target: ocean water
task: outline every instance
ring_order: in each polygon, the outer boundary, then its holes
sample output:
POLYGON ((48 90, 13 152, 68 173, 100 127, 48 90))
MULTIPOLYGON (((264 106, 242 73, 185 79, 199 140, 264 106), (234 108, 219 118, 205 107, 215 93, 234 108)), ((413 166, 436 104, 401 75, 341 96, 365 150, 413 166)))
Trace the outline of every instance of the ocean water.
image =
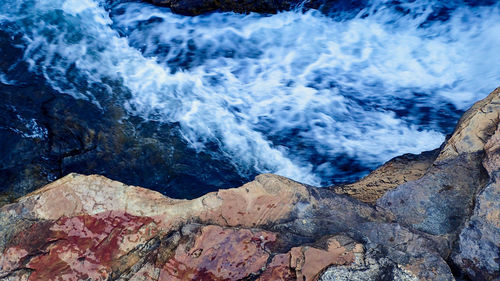
MULTIPOLYGON (((234 166, 234 172, 248 179, 259 173, 272 172, 312 185, 325 186, 357 179, 391 158, 406 153, 418 153, 439 147, 465 109, 500 85, 500 4, 494 2, 440 1, 368 1, 362 6, 328 15, 315 10, 298 9, 273 15, 220 13, 191 17, 172 14, 169 9, 138 2, 108 2, 96 0, 3 0, 0 4, 0 30, 9 34, 23 52, 19 60, 28 63, 33 74, 41 75, 59 93, 90 101, 97 105, 109 96, 116 97, 130 115, 160 122, 177 123, 190 148, 211 153, 214 157, 228 159, 234 166)), ((16 85, 16 74, 5 67, 0 76, 0 83, 16 85)))

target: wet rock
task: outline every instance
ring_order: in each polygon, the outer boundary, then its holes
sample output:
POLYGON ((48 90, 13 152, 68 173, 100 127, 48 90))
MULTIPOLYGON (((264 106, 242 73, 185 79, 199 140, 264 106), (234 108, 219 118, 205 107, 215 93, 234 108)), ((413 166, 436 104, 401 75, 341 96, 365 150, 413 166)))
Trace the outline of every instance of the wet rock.
POLYGON ((169 7, 175 13, 184 15, 193 16, 215 11, 243 13, 248 13, 253 12, 267 14, 274 14, 281 11, 296 9, 308 10, 309 9, 316 9, 327 15, 336 15, 341 13, 345 16, 353 16, 367 5, 367 0, 345 1, 313 0, 306 1, 294 0, 261 0, 253 1, 247 0, 243 1, 227 0, 148 0, 146 1, 159 6, 169 7))
POLYGON ((220 1, 216 0, 147 0, 156 5, 170 7, 174 13, 185 15, 199 15, 207 12, 216 11, 230 11, 240 13, 248 13, 252 12, 265 13, 275 13, 279 11, 287 10, 298 4, 301 1, 293 0, 278 0, 280 1, 264 0, 253 1, 247 0, 243 1, 225 0, 220 1))
POLYGON ((200 196, 221 186, 233 187, 243 184, 243 179, 236 171, 233 165, 213 158, 206 153, 198 153, 190 148, 179 133, 176 124, 163 124, 134 117, 127 116, 117 100, 102 101, 99 106, 89 101, 75 99, 70 96, 58 93, 44 85, 43 81, 35 81, 22 87, 0 84, 0 92, 3 98, 0 109, 0 205, 9 202, 71 172, 87 174, 97 173, 131 184, 135 184, 158 190, 173 197, 190 198, 200 196))

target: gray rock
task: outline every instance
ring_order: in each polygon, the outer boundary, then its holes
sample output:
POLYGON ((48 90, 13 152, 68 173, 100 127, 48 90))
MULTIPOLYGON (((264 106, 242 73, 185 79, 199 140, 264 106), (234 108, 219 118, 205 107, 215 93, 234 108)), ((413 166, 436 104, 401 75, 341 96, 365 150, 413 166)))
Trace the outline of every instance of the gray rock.
POLYGON ((485 158, 484 165, 491 177, 491 182, 481 192, 477 198, 476 204, 473 215, 470 219, 460 235, 458 246, 453 256, 453 260, 468 275, 474 280, 497 280, 500 276, 500 169, 500 127, 485 146, 487 158, 485 158))

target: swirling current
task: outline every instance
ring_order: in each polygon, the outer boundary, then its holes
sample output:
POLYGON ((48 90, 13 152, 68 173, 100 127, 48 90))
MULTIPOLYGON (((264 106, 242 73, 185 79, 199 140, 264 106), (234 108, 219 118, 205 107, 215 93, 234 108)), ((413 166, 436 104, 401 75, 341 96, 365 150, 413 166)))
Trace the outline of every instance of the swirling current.
POLYGON ((219 159, 224 158, 234 166, 234 172, 246 180, 259 173, 272 172, 312 185, 325 186, 357 179, 391 158, 406 153, 416 153, 437 148, 452 131, 459 117, 467 108, 497 87, 500 80, 500 5, 494 2, 440 1, 393 1, 371 0, 361 6, 330 14, 300 8, 271 15, 224 13, 219 12, 193 17, 173 14, 169 9, 138 2, 87 0, 3 0, 0 4, 0 30, 11 37, 10 47, 20 49, 23 54, 9 64, 0 66, 0 84, 17 85, 20 73, 12 71, 20 60, 28 64, 30 73, 40 75, 58 93, 90 101, 97 105, 110 96, 117 98, 130 116, 161 122, 179 124, 180 133, 193 151, 204 151, 219 159))

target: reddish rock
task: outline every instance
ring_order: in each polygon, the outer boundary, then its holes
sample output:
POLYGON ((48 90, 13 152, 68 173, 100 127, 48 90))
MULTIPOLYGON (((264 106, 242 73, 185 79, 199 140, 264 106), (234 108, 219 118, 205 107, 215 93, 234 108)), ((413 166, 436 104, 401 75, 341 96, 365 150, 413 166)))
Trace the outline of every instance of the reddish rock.
POLYGON ((312 247, 295 247, 290 251, 291 259, 291 266, 296 272, 298 280, 310 281, 315 280, 319 277, 319 274, 328 267, 332 265, 347 265, 352 264, 355 260, 355 254, 361 254, 363 250, 363 245, 358 244, 350 251, 345 248, 334 238, 327 239, 327 247, 325 250, 312 247))
POLYGON ((198 234, 192 243, 180 243, 177 248, 173 257, 162 267, 160 275, 160 280, 240 280, 253 274, 256 275, 266 266, 269 255, 266 244, 276 240, 276 234, 268 232, 262 231, 253 232, 246 229, 224 229, 218 226, 207 226, 202 228, 199 235, 198 234))
MULTIPOLYGON (((45 222, 36 223, 27 231, 19 232, 17 236, 12 239, 12 245, 5 250, 6 261, 19 266, 25 262, 25 257, 35 255, 23 266, 34 271, 29 275, 29 280, 60 280, 62 276, 75 280, 91 279, 96 280, 108 278, 113 262, 139 244, 152 237, 155 233, 154 224, 151 218, 133 216, 122 212, 105 212, 93 216, 87 215, 82 215, 69 218, 65 216, 54 222, 45 222)), ((9 269, 2 265, 3 270, 9 269)))
POLYGON ((291 257, 290 252, 285 254, 279 254, 273 257, 272 261, 268 265, 265 271, 261 274, 257 280, 261 281, 268 280, 280 280, 289 281, 296 280, 296 274, 294 269, 292 269, 290 265, 291 257))

